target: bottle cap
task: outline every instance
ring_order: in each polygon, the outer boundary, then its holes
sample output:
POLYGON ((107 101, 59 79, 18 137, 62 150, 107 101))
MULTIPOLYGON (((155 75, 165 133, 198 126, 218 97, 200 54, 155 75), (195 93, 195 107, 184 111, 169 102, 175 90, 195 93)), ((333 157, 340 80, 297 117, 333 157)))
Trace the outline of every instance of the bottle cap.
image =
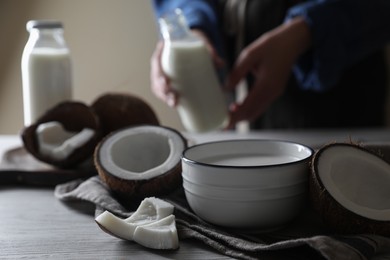
POLYGON ((34 28, 41 29, 54 29, 59 28, 57 29, 63 28, 63 24, 59 21, 53 20, 32 20, 27 22, 26 27, 27 31, 29 31, 34 28))

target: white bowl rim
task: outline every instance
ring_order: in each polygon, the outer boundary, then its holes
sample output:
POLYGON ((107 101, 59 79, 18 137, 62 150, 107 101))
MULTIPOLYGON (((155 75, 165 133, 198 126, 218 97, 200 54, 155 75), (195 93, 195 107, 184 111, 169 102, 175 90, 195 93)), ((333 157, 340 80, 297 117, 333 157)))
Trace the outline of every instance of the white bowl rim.
POLYGON ((310 161, 311 158, 315 151, 310 147, 306 145, 292 141, 285 140, 269 139, 232 139, 230 140, 224 140, 207 142, 196 144, 185 149, 182 153, 181 160, 189 164, 206 166, 208 167, 223 168, 246 169, 253 168, 251 169, 258 168, 267 168, 279 166, 285 166, 289 165, 296 164, 306 161, 310 161), (278 143, 282 143, 287 144, 298 145, 309 151, 309 155, 303 158, 295 160, 291 162, 285 162, 272 164, 262 165, 233 165, 235 166, 227 165, 220 165, 201 162, 190 159, 186 157, 186 153, 191 150, 198 147, 221 143, 226 143, 228 142, 232 143, 239 142, 255 142, 278 143))

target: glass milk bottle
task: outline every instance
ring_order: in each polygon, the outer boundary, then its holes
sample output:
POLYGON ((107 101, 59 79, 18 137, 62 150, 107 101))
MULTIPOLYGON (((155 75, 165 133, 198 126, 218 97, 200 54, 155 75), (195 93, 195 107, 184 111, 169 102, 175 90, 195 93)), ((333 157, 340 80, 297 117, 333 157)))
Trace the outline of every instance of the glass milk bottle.
POLYGON ((63 28, 62 23, 57 21, 34 20, 27 23, 26 28, 30 35, 23 52, 21 65, 22 73, 23 92, 24 122, 25 126, 32 124, 46 111, 60 102, 71 99, 72 95, 72 77, 70 53, 63 36, 63 28))
POLYGON ((162 53, 161 62, 163 71, 170 79, 172 86, 179 94, 179 99, 177 109, 183 125, 188 132, 204 132, 222 128, 227 119, 227 104, 210 54, 203 40, 190 32, 185 19, 180 10, 176 9, 175 11, 167 14, 159 19, 160 30, 164 40, 164 48, 162 53))

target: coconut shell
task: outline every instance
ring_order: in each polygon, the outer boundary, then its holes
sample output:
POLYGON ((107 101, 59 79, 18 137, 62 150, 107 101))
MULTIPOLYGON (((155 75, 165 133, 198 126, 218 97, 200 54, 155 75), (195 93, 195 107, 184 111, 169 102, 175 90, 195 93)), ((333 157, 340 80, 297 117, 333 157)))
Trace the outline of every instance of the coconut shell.
POLYGON ((103 134, 106 135, 109 133, 125 127, 137 125, 159 125, 159 121, 157 115, 149 104, 141 98, 134 95, 122 93, 106 93, 96 99, 91 106, 99 118, 101 123, 103 134))
POLYGON ((148 197, 165 195, 171 192, 179 187, 182 183, 181 168, 181 164, 178 164, 175 168, 168 172, 163 175, 147 180, 128 180, 120 179, 115 176, 111 174, 102 166, 95 166, 101 179, 110 189, 117 197, 124 201, 139 200, 148 197))
POLYGON ((334 231, 341 234, 375 234, 379 235, 390 236, 390 221, 381 221, 367 218, 357 214, 347 209, 336 200, 332 196, 327 190, 321 181, 319 174, 318 161, 324 151, 328 148, 333 146, 342 145, 354 146, 357 149, 361 149, 370 154, 371 152, 360 146, 354 144, 340 143, 333 143, 324 146, 315 153, 312 159, 311 166, 311 174, 309 180, 309 190, 312 207, 317 211, 326 225, 334 231))
MULTIPOLYGON (((107 169, 101 162, 99 156, 100 150, 105 141, 117 132, 129 129, 127 128, 115 131, 104 137, 95 149, 94 158, 94 164, 101 179, 110 189, 116 196, 124 201, 129 201, 142 199, 146 197, 158 196, 168 194, 182 185, 182 177, 181 173, 182 171, 181 160, 178 160, 177 164, 168 171, 153 178, 137 180, 127 179, 122 179, 111 173, 107 169)), ((187 140, 178 132, 172 129, 169 129, 175 132, 183 140, 184 148, 187 148, 187 140)), ((157 126, 164 129, 165 127, 157 126)))
POLYGON ((41 161, 57 167, 66 169, 75 168, 93 156, 94 149, 102 137, 100 129, 100 125, 98 117, 95 114, 92 109, 83 103, 74 101, 67 101, 59 104, 50 109, 33 124, 24 128, 21 135, 24 146, 27 151, 37 159, 41 161), (58 160, 48 157, 39 153, 38 140, 36 132, 39 125, 43 123, 51 122, 56 121, 60 122, 67 131, 78 132, 82 131, 85 128, 93 129, 95 132, 94 136, 85 144, 83 146, 76 149, 66 159, 58 160))

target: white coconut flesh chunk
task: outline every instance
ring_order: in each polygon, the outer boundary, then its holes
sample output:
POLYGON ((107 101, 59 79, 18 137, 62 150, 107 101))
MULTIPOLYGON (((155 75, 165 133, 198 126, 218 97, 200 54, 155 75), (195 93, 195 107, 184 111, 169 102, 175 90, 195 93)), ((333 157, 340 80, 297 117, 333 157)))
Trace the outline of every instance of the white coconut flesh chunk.
POLYGON ((172 214, 174 209, 173 205, 163 200, 154 197, 150 197, 144 199, 140 204, 140 205, 137 209, 129 218, 125 219, 126 222, 141 225, 153 222, 161 219, 172 214))
POLYGON ((174 249, 178 247, 178 238, 174 215, 172 215, 174 209, 173 205, 160 199, 152 197, 143 200, 138 208, 131 217, 124 219, 119 218, 108 211, 104 212, 95 218, 95 220, 101 229, 111 235, 126 240, 134 241, 146 247, 157 249, 174 249))
POLYGON ((390 165, 380 158, 366 151, 349 146, 333 146, 322 152, 319 158, 318 165, 318 174, 324 186, 334 199, 347 209, 357 214, 370 219, 386 221, 390 220, 390 165))
POLYGON ((158 249, 176 249, 179 245, 179 241, 175 221, 175 215, 171 215, 150 224, 139 226, 136 229, 134 233, 134 241, 141 245, 149 248, 158 249))
POLYGON ((101 163, 105 167, 107 171, 122 179, 130 180, 145 179, 150 179, 163 174, 171 170, 180 162, 181 154, 185 147, 185 143, 178 133, 161 127, 146 126, 142 127, 129 128, 118 132, 109 137, 102 145, 99 155, 101 163))
POLYGON ((133 240, 133 238, 134 232, 137 226, 137 225, 130 223, 129 223, 118 217, 114 215, 108 211, 104 211, 104 212, 95 218, 95 220, 98 224, 105 232, 110 234, 116 237, 126 240, 133 240))
POLYGON ((43 123, 38 126, 36 131, 38 143, 39 151, 41 154, 49 157, 55 159, 59 160, 67 158, 74 150, 82 146, 86 143, 93 137, 95 132, 89 128, 85 128, 79 132, 71 132, 64 129, 62 124, 56 121, 50 121, 52 122, 43 123))

